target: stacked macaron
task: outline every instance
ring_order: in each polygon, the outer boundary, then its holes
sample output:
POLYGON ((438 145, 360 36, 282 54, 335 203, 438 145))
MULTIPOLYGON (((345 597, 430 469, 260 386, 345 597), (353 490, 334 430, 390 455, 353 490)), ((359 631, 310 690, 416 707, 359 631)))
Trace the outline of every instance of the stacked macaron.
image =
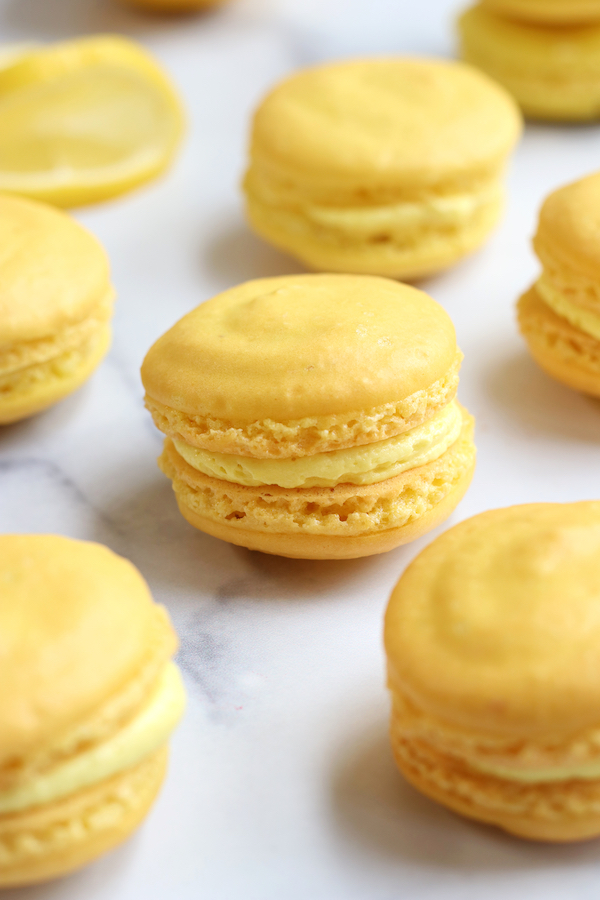
MULTIPOLYGON (((146 405, 165 439, 159 466, 171 481, 182 516, 198 530, 242 547, 293 558, 342 560, 381 553, 424 535, 449 517, 469 486, 474 469, 473 419, 456 399, 461 359, 451 318, 428 294, 382 276, 413 279, 443 270, 481 246, 497 223, 504 202, 504 168, 523 128, 518 104, 530 116, 582 120, 600 117, 600 0, 482 0, 460 18, 465 63, 405 58, 344 61, 299 72, 275 87, 255 112, 245 190, 248 220, 259 235, 322 274, 265 278, 233 287, 188 313, 152 346, 142 366, 146 405)), ((385 622, 394 754, 400 769, 415 786, 451 809, 525 837, 563 842, 600 834, 600 502, 564 505, 541 504, 488 512, 445 532, 409 566, 392 594, 385 622)), ((36 882, 75 870, 121 842, 142 822, 165 777, 168 740, 183 712, 185 699, 179 671, 172 661, 177 641, 166 611, 155 604, 138 570, 106 548, 50 535, 1 535, 0 540, 0 887, 36 882)), ((183 121, 179 101, 160 69, 138 48, 114 37, 80 40, 26 55, 3 82, 9 104, 3 188, 69 205, 106 198, 142 183, 166 168, 178 144, 183 121), (79 127, 92 147, 80 171, 66 151, 79 127), (105 130, 120 134, 128 117, 136 126, 128 140, 107 147, 105 130), (48 117, 66 129, 54 146, 43 125, 48 117), (29 166, 20 167, 23 146, 29 146, 29 166)), ((87 379, 108 350, 114 293, 103 248, 71 218, 39 203, 0 194, 0 424, 28 417, 68 395, 87 379)), ((519 323, 534 357, 547 372, 569 386, 600 397, 600 174, 555 192, 543 205, 535 246, 544 272, 519 303, 519 323)), ((178 12, 218 5, 226 0, 123 0, 151 11, 178 12)))
POLYGON ((588 120, 600 117, 600 0, 482 0, 478 4, 465 12, 459 22, 463 58, 489 74, 512 93, 528 117, 562 120, 588 120))
POLYGON ((258 280, 224 292, 186 315, 151 348, 141 368, 148 410, 167 437, 160 465, 173 484, 181 512, 195 527, 236 544, 284 556, 310 558, 349 558, 379 553, 418 537, 445 519, 462 497, 472 477, 475 456, 471 418, 455 401, 461 357, 452 323, 443 309, 423 292, 382 278, 335 275, 307 275, 258 280))
POLYGON ((520 300, 518 306, 519 325, 534 358, 551 376, 575 389, 600 397, 600 241, 600 173, 559 189, 549 196, 542 207, 534 247, 543 267, 542 275, 533 286, 520 300))
POLYGON ((69 216, 41 203, 4 195, 0 197, 0 243, 3 249, 0 264, 0 424, 25 418, 51 405, 79 388, 98 365, 108 350, 114 292, 111 285, 107 258, 100 244, 69 216))
POLYGON ((154 604, 144 580, 131 564, 100 545, 48 535, 1 535, 0 540, 0 685, 0 887, 25 884, 62 875, 87 863, 125 839, 141 822, 157 794, 165 773, 167 741, 183 711, 184 694, 177 668, 170 661, 177 643, 165 609, 154 604))
POLYGON ((455 811, 528 838, 552 841, 569 841, 600 835, 600 530, 600 502, 566 504, 537 504, 485 512, 456 526, 437 539, 408 567, 392 594, 385 623, 389 684, 393 700, 391 734, 393 751, 400 769, 417 788, 455 811))
POLYGON ((506 161, 520 134, 521 122, 516 106, 504 90, 473 69, 460 63, 404 58, 340 62, 302 71, 277 86, 264 100, 255 114, 251 136, 250 163, 244 184, 249 222, 260 235, 315 270, 372 274, 412 279, 444 268, 481 246, 497 222, 503 203, 503 175, 506 161))

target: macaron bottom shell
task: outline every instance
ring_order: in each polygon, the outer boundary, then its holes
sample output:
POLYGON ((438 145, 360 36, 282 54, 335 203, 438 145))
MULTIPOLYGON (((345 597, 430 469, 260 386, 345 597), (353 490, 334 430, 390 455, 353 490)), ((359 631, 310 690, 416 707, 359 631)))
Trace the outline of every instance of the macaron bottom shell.
POLYGON ((165 443, 165 449, 159 462, 162 469, 172 481, 180 510, 188 522, 200 530, 229 542, 251 549, 292 558, 321 559, 357 558, 382 553, 414 540, 441 524, 453 511, 469 487, 475 469, 475 448, 473 442, 473 418, 463 409, 463 428, 460 438, 439 459, 378 484, 358 486, 339 484, 336 488, 288 489, 265 486, 261 488, 230 484, 200 473, 187 464, 177 453, 169 438, 165 443), (391 521, 381 523, 384 513, 391 521))
POLYGON ((67 353, 62 357, 19 371, 9 378, 4 377, 0 383, 0 425, 18 421, 29 417, 53 405, 78 389, 87 381, 109 350, 112 334, 110 326, 104 324, 85 347, 67 353))
POLYGON ((600 117, 600 26, 598 22, 569 26, 533 24, 502 16, 479 3, 463 13, 458 22, 461 47, 461 58, 490 76, 512 94, 527 117, 552 121, 590 121, 600 117))
POLYGON ((392 713, 391 737, 392 749, 396 764, 406 779, 424 795, 457 813, 480 822, 497 826, 510 833, 529 840, 559 843, 572 842, 593 838, 600 834, 600 781, 573 781, 527 785, 508 781, 471 769, 460 761, 438 751, 431 745, 404 738, 396 729, 392 713))
POLYGON ((542 299, 534 286, 520 298, 518 305, 518 317, 520 330, 527 342, 531 355, 541 368, 551 377, 573 389, 595 397, 600 397, 600 342, 590 335, 582 331, 554 312, 542 299))
MULTIPOLYGON (((468 220, 430 227, 424 225, 400 236, 394 236, 394 229, 369 236, 360 233, 339 235, 332 231, 328 233, 321 227, 314 226, 299 212, 267 206, 248 192, 247 199, 247 217, 252 227, 260 236, 279 249, 292 255, 313 271, 376 275, 407 280, 413 280, 437 273, 477 250, 485 241, 501 216, 503 201, 497 190, 496 196, 479 206, 468 220)), ((423 202, 423 210, 427 212, 427 204, 423 202)))
POLYGON ((0 887, 16 887, 60 877, 82 867, 122 842, 140 825, 155 799, 165 776, 168 754, 167 748, 163 747, 137 765, 101 782, 55 802, 18 813, 0 816, 0 887))

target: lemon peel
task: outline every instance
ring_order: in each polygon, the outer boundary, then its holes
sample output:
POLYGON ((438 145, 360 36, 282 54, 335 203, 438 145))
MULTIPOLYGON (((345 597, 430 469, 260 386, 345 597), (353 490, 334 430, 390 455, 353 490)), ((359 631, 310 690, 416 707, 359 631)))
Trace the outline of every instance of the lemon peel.
POLYGON ((119 36, 100 35, 27 50, 0 69, 0 190, 27 196, 63 207, 69 207, 102 201, 126 192, 158 176, 170 165, 181 139, 185 123, 181 103, 173 86, 153 57, 137 44, 119 36))

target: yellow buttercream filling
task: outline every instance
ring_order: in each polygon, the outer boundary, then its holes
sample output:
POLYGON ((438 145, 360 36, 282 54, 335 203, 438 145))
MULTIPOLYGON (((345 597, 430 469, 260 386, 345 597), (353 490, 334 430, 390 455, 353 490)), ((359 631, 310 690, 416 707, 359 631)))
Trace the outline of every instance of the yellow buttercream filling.
POLYGON ((487 774, 511 781, 531 784, 549 782, 558 782, 576 779, 585 780, 595 780, 600 779, 600 760, 583 764, 532 770, 520 770, 504 767, 491 766, 471 763, 473 767, 487 774))
POLYGON ((368 206, 353 208, 341 208, 311 205, 304 208, 304 213, 308 219, 323 227, 349 233, 354 235, 392 234, 409 230, 445 227, 457 227, 469 222, 482 206, 498 200, 500 195, 500 183, 476 193, 445 196, 430 196, 417 201, 377 206, 368 206))
POLYGON ((421 466, 439 458, 459 437, 462 427, 462 413, 454 400, 428 421, 407 432, 379 442, 310 456, 285 459, 262 459, 225 454, 196 448, 181 440, 174 441, 177 451, 192 467, 208 476, 246 486, 274 485, 284 488, 332 487, 344 483, 360 485, 378 483, 398 475, 407 470, 421 466))
POLYGON ((41 775, 30 783, 0 792, 0 814, 12 813, 49 803, 106 779, 137 764, 164 744, 182 716, 185 705, 185 692, 177 665, 169 662, 161 675, 157 686, 148 704, 124 727, 110 739, 41 775))
POLYGON ((548 306, 558 315, 564 318, 571 324, 600 341, 600 312, 596 313, 570 301, 546 279, 542 277, 536 284, 536 290, 548 306))

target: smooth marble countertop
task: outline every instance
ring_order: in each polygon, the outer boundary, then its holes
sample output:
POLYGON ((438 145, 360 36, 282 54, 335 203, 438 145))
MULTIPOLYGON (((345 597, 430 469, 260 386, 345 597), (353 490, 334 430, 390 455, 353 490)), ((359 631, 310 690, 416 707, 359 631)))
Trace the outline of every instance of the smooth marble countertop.
MULTIPOLYGON (((122 199, 76 213, 109 250, 118 295, 113 351, 86 387, 50 411, 0 432, 0 529, 15 532, 53 532, 100 541, 132 560, 147 578, 156 599, 168 607, 181 638, 180 661, 189 691, 189 710, 173 740, 170 775, 144 827, 126 845, 76 875, 48 885, 2 894, 9 900, 377 900, 473 900, 598 898, 600 840, 566 848, 528 844, 459 818, 419 796, 397 774, 389 752, 381 629, 387 597, 401 571, 432 536, 377 558, 344 562, 292 561, 245 551, 196 532, 178 514, 170 484, 155 466, 162 442, 143 406, 138 367, 151 343, 183 314, 218 291, 250 278, 295 272, 299 265, 252 237, 244 224, 239 190, 250 112, 269 85, 293 69, 333 57, 389 53, 452 55, 453 0, 238 0, 206 16, 164 20, 128 11, 106 0, 0 0, 0 37, 6 41, 55 40, 92 32, 122 32, 145 43, 164 63, 182 90, 189 115, 189 135, 177 164, 165 179, 122 199)), ((600 167, 600 127, 529 126, 510 171, 510 198, 504 222, 481 253, 423 285, 452 315, 465 356, 459 397, 477 418, 478 469, 472 486, 450 523, 492 507, 532 501, 567 501, 599 497, 600 404, 552 383, 530 361, 514 324, 514 301, 538 270, 529 245, 540 201, 551 189, 600 167)))

